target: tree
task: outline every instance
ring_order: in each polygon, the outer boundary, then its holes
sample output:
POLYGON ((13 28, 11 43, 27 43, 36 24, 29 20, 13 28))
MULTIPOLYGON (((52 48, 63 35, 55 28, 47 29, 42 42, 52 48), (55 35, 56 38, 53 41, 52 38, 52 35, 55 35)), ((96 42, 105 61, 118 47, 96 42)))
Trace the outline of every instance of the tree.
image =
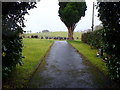
POLYGON ((99 2, 98 5, 98 9, 99 15, 98 15, 100 19, 102 22, 104 29, 103 34, 103 38, 105 45, 105 51, 108 55, 109 56, 107 66, 108 64, 108 68, 110 72, 109 74, 110 74, 111 79, 113 79, 117 81, 120 81, 120 54, 119 56, 120 48, 120 22, 120 2, 99 2))
POLYGON ((26 11, 29 10, 33 8, 34 8, 36 3, 34 2, 22 2, 18 1, 20 2, 2 2, 2 76, 4 77, 8 76, 11 71, 15 68, 18 63, 21 65, 22 65, 22 45, 23 47, 22 42, 22 37, 20 37, 20 34, 23 33, 23 29, 21 29, 25 26, 24 23, 24 15, 29 13, 26 11))
POLYGON ((44 33, 45 32, 49 32, 49 30, 43 30, 42 32, 44 33))
POLYGON ((85 16, 85 12, 87 7, 85 2, 59 2, 59 7, 60 5, 59 10, 59 14, 60 18, 64 24, 65 24, 68 29, 68 36, 69 40, 73 40, 74 38, 73 37, 73 33, 76 26, 76 23, 80 20, 82 16, 85 16))

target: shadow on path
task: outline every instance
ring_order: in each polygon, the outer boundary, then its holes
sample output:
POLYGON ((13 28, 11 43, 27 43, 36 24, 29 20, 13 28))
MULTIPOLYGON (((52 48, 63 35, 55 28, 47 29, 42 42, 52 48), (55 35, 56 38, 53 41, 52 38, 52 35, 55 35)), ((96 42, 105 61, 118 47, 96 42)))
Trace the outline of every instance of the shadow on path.
POLYGON ((69 45, 66 41, 55 41, 49 53, 46 58, 42 64, 43 65, 40 65, 38 69, 30 81, 28 85, 29 88, 107 88, 112 86, 110 80, 103 75, 103 73, 98 70, 87 61, 82 59, 81 55, 75 51, 75 49, 69 45))

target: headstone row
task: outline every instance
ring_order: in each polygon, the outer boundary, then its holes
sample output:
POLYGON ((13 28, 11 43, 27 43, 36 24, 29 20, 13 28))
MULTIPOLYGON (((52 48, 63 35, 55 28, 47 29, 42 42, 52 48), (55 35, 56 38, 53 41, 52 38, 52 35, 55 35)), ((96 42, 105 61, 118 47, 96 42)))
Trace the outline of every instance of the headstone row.
MULTIPOLYGON (((70 38, 66 37, 52 37, 44 36, 46 37, 42 36, 41 37, 37 35, 30 35, 32 36, 27 36, 27 38, 37 38, 44 39, 48 39, 61 40, 68 40, 70 38)), ((80 39, 78 37, 75 39, 80 39)))

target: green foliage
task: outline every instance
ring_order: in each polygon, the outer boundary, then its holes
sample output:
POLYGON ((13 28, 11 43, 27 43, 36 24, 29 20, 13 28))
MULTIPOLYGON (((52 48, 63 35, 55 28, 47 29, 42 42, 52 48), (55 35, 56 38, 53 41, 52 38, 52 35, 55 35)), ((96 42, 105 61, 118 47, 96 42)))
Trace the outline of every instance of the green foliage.
POLYGON ((22 39, 23 38, 19 37, 19 33, 22 32, 22 28, 20 28, 17 24, 16 25, 12 19, 3 18, 2 27, 3 27, 2 30, 3 28, 2 35, 2 59, 3 77, 6 77, 7 76, 10 71, 11 73, 11 71, 16 65, 18 63, 22 64, 21 60, 22 58, 22 53, 21 55, 22 49, 22 39))
POLYGON ((27 2, 3 2, 2 5, 2 68, 3 74, 2 72, 3 76, 2 74, 3 77, 7 77, 11 71, 15 68, 18 63, 21 65, 23 64, 22 61, 22 37, 21 39, 20 34, 22 34, 23 31, 22 28, 23 27, 25 26, 23 21, 24 19, 24 15, 28 13, 27 10, 27 9, 31 9, 31 8, 35 7, 35 3, 29 2, 31 3, 27 2))
POLYGON ((86 2, 59 2, 59 7, 60 5, 59 10, 59 15, 62 21, 66 26, 68 29, 68 38, 69 40, 73 40, 74 39, 73 36, 73 32, 75 28, 77 23, 81 18, 83 16, 85 16, 85 12, 87 7, 86 4, 86 2))
POLYGON ((12 18, 10 19, 14 19, 12 20, 17 24, 18 22, 20 26, 24 27, 25 26, 23 21, 24 19, 24 15, 29 13, 28 12, 27 10, 29 10, 37 6, 34 5, 37 3, 33 2, 2 2, 2 16, 6 16, 8 19, 12 18))
POLYGON ((103 35, 103 39, 105 44, 105 50, 108 55, 109 55, 109 59, 108 66, 110 73, 110 77, 115 80, 118 81, 120 81, 120 57, 119 53, 120 49, 120 29, 119 31, 120 27, 120 2, 99 2, 98 4, 99 8, 98 8, 100 20, 101 20, 104 27, 103 35))
POLYGON ((118 52, 120 51, 120 44, 119 46, 120 39, 120 35, 119 24, 120 24, 119 20, 120 16, 120 12, 118 11, 120 11, 119 2, 99 2, 98 5, 99 7, 98 8, 100 20, 101 20, 104 27, 104 28, 105 29, 92 32, 89 32, 82 35, 82 41, 91 45, 92 46, 97 47, 95 48, 100 48, 100 46, 104 47, 104 49, 108 56, 108 60, 107 65, 109 70, 109 74, 111 78, 112 79, 118 81, 120 81, 120 56, 118 52))
POLYGON ((75 26, 77 22, 81 19, 82 16, 85 16, 86 4, 85 2, 76 2, 78 3, 74 2, 59 2, 59 7, 60 5, 59 11, 59 15, 61 19, 67 27, 71 27, 75 26))
POLYGON ((104 47, 103 34, 103 29, 99 30, 98 30, 91 32, 83 33, 82 36, 82 40, 83 42, 95 47, 95 48, 99 48, 104 47))

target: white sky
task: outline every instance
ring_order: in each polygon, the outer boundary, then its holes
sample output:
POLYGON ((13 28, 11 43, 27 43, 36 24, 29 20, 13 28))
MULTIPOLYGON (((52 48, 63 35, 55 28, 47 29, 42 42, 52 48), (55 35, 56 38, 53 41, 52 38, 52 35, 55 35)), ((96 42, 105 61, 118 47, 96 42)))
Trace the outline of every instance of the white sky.
MULTIPOLYGON (((25 23, 26 27, 24 29, 25 31, 29 31, 30 29, 33 33, 37 32, 41 32, 41 31, 46 29, 53 32, 56 31, 67 31, 67 29, 63 22, 61 21, 59 16, 58 15, 59 6, 58 4, 58 0, 40 0, 40 2, 37 2, 37 8, 32 9, 29 11, 28 11, 30 15, 25 15, 25 19, 26 19, 25 23)), ((90 1, 92 0, 86 0, 87 8, 85 16, 86 17, 82 17, 80 21, 78 23, 75 29, 75 31, 83 31, 87 29, 91 29, 92 21, 92 11, 93 5, 92 7, 93 2, 90 1)), ((97 18, 97 13, 98 13, 95 7, 95 16, 94 23, 95 25, 99 25, 101 22, 100 23, 98 16, 97 18)))

